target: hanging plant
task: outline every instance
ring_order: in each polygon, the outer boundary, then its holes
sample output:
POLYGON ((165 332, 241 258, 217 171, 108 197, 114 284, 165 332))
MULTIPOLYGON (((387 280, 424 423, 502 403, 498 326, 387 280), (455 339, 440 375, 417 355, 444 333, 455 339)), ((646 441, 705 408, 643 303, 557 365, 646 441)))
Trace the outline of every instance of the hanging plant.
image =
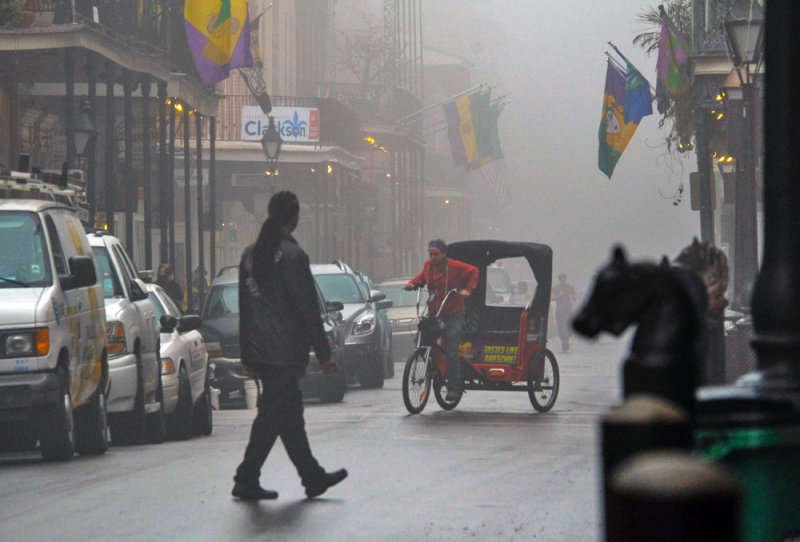
POLYGON ((0 28, 7 27, 12 27, 18 24, 22 15, 23 10, 26 4, 26 0, 0 0, 0 28))

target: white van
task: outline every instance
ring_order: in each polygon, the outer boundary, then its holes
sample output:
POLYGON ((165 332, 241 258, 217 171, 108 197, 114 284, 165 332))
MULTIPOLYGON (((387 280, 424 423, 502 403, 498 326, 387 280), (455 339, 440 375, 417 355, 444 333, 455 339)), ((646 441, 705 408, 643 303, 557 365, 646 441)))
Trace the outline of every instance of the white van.
POLYGON ((108 448, 106 405, 109 379, 106 346, 106 322, 102 287, 98 280, 91 249, 83 227, 75 210, 51 201, 20 199, 0 199, 0 451, 34 449, 38 440, 42 456, 47 460, 68 460, 76 450, 80 454, 103 454, 108 448))

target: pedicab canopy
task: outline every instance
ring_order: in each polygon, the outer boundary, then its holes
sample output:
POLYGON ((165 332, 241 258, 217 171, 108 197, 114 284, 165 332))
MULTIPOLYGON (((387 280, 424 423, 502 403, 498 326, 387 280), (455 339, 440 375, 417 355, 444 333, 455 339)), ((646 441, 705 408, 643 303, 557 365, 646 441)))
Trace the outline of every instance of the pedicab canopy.
MULTIPOLYGON (((487 240, 456 241, 448 246, 447 256, 452 258, 476 266, 480 272, 478 291, 485 289, 486 276, 486 268, 497 260, 515 258, 524 258, 528 263, 538 284, 531 308, 531 313, 537 315, 547 315, 549 307, 552 284, 552 249, 547 245, 529 242, 518 242, 487 240)), ((482 300, 484 291, 477 296, 471 296, 482 300)))

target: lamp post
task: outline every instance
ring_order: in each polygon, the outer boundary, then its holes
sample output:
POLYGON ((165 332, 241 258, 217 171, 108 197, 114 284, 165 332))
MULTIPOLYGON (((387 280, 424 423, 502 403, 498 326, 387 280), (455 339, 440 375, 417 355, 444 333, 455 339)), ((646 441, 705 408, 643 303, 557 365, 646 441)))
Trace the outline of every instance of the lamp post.
POLYGON ((89 204, 89 224, 94 227, 94 220, 95 208, 93 178, 94 160, 94 139, 96 135, 96 129, 91 117, 91 106, 89 100, 84 100, 81 107, 81 111, 76 125, 73 131, 73 138, 75 149, 75 153, 79 156, 87 158, 88 164, 88 168, 87 182, 85 187, 89 204))
POLYGON ((275 174, 278 160, 282 147, 283 141, 276 128, 273 116, 268 116, 268 127, 260 141, 262 148, 268 164, 268 169, 267 173, 271 190, 274 188, 272 178, 275 174))
POLYGON ((730 12, 724 22, 726 40, 733 65, 741 86, 728 89, 729 110, 732 119, 737 119, 735 131, 736 138, 732 147, 736 150, 734 220, 735 225, 733 258, 734 268, 734 309, 749 308, 751 289, 758 271, 758 260, 754 136, 755 89, 751 65, 758 67, 761 58, 763 34, 763 14, 755 4, 740 17, 730 12))

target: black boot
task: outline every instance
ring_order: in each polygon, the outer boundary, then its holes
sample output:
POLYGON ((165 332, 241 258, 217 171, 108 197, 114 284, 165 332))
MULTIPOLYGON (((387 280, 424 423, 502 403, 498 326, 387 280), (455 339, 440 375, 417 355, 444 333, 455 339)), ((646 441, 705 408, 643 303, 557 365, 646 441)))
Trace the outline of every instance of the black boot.
POLYGON ((341 469, 328 473, 324 473, 321 478, 313 482, 306 485, 306 494, 308 498, 314 498, 324 493, 329 488, 339 483, 348 476, 346 469, 341 469))
POLYGON ((257 484, 251 485, 236 482, 232 491, 232 496, 242 500, 270 500, 278 498, 278 492, 271 490, 264 489, 257 484))

